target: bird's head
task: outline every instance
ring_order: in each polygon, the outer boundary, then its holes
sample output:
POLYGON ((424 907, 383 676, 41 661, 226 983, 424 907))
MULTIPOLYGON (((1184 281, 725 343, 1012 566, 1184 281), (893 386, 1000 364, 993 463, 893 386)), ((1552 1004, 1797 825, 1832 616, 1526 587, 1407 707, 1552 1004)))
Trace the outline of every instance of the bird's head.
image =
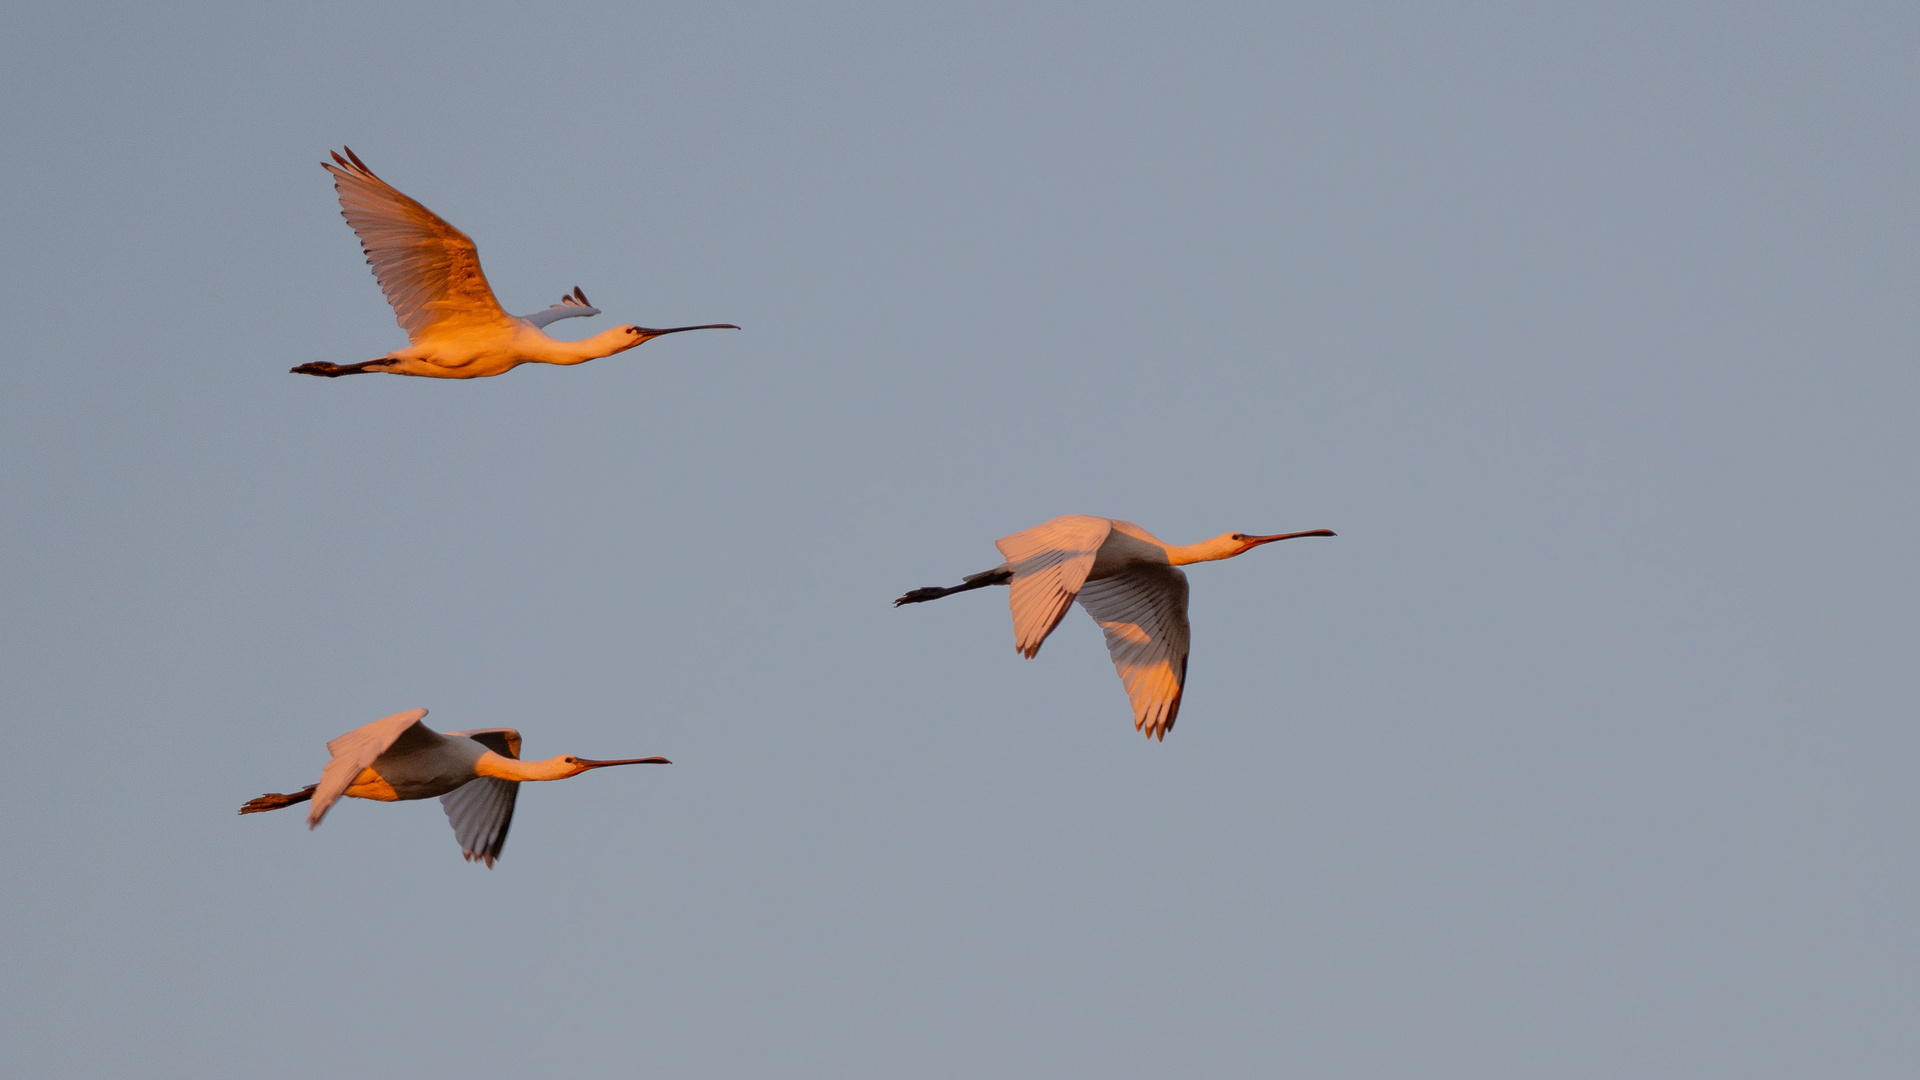
POLYGON ((1240 533, 1231 533, 1222 538, 1229 540, 1236 546, 1232 554, 1237 555, 1258 546, 1277 541, 1303 537, 1331 537, 1336 535, 1333 531, 1322 529, 1287 534, 1255 535, 1240 533))

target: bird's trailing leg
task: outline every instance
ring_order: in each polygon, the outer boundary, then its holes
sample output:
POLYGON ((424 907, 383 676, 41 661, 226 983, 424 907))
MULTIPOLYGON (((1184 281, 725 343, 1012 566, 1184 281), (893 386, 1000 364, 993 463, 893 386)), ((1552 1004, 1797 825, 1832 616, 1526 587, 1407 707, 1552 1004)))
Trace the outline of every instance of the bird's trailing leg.
POLYGON ((384 371, 388 359, 383 357, 377 359, 355 364, 341 365, 328 362, 313 362, 293 367, 290 372, 326 377, 338 377, 344 375, 384 371))
POLYGON ((240 809, 239 814, 258 813, 282 808, 310 800, 318 785, 310 785, 298 792, 289 794, 265 794, 249 801, 240 809))
POLYGON ((924 587, 910 591, 894 601, 894 606, 928 601, 957 593, 991 586, 1008 584, 1013 576, 1013 570, 1005 565, 994 569, 965 577, 962 584, 951 587, 924 587))

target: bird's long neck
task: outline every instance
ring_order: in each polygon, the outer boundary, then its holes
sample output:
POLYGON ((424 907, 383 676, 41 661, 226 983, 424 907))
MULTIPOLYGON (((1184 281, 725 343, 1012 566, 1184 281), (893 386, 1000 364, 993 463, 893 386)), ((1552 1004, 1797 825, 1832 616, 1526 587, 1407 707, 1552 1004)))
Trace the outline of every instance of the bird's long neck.
POLYGON ((541 781, 562 779, 576 774, 578 770, 561 757, 537 761, 525 761, 509 758, 492 751, 487 751, 475 762, 474 771, 481 776, 488 776, 513 781, 541 781))
POLYGON ((631 333, 622 326, 578 341, 561 341, 553 339, 543 350, 542 361, 559 365, 570 365, 608 356, 636 346, 646 340, 645 336, 631 333))
POLYGON ((1175 566, 1230 558, 1247 550, 1248 545, 1229 534, 1190 545, 1167 545, 1165 549, 1170 564, 1175 566))
POLYGON ((1235 533, 1227 533, 1196 544, 1183 546, 1163 545, 1171 565, 1177 565, 1226 559, 1265 544, 1288 539, 1319 536, 1330 537, 1336 535, 1330 530, 1322 529, 1291 533, 1257 536, 1235 533))

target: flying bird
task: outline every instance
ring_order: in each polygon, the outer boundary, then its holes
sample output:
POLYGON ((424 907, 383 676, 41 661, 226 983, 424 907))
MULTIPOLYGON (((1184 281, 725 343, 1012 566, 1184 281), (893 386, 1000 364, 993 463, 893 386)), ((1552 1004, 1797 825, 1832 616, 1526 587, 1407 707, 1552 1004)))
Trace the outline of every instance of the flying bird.
POLYGON ((571 365, 621 352, 658 336, 692 330, 738 327, 728 323, 654 329, 627 324, 580 341, 566 342, 549 337, 542 328, 559 319, 600 315, 578 287, 542 312, 516 317, 504 312, 485 278, 473 240, 419 203, 381 180, 348 148, 323 166, 333 177, 343 216, 356 233, 378 282, 412 344, 367 362, 342 365, 318 361, 291 368, 292 372, 328 377, 373 372, 455 379, 499 375, 525 362, 571 365))
POLYGON ((518 760, 522 738, 516 729, 504 728, 437 733, 420 722, 428 710, 413 709, 378 720, 334 739, 326 745, 332 757, 318 782, 292 794, 265 794, 242 805, 241 814, 271 811, 311 800, 308 823, 315 828, 341 795, 387 802, 439 797, 467 861, 481 860, 491 869, 504 844, 521 782, 565 779, 596 768, 645 763, 671 764, 663 757, 603 761, 564 756, 529 763, 518 760))
POLYGON ((1104 631, 1109 653, 1132 703, 1136 729, 1161 741, 1175 724, 1181 702, 1189 653, 1188 581, 1178 566, 1230 558, 1261 545, 1291 538, 1336 535, 1328 529, 1273 535, 1229 533, 1192 545, 1168 545, 1131 522, 1084 515, 1067 515, 995 541, 1006 561, 999 567, 965 577, 959 586, 917 588, 893 601, 896 607, 990 586, 1007 585, 1018 653, 1032 659, 1076 598, 1104 631))

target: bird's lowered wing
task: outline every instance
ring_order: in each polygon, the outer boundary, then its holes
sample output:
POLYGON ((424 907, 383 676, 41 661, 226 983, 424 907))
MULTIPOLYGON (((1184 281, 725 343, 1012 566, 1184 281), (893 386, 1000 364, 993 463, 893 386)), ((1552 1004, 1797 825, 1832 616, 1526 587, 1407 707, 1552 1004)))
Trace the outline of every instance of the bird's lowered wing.
MULTIPOLYGON (((513 815, 519 783, 495 777, 479 777, 439 798, 467 861, 482 861, 490 869, 500 855, 513 815)), ((480 729, 445 733, 448 737, 464 736, 505 757, 518 759, 521 739, 516 729, 480 729)))
POLYGON ((1138 563, 1119 574, 1087 583, 1078 594, 1079 602, 1103 629, 1111 658, 1133 705, 1136 728, 1148 736, 1163 739, 1177 718, 1187 669, 1190 635, 1187 613, 1188 581, 1182 570, 1166 565, 1138 563))
POLYGON ((1073 601, 1091 569, 1097 553, 1112 529, 1107 518, 1079 515, 1067 515, 995 541, 1013 573, 1009 599, 1016 637, 1016 649, 1026 658, 1033 658, 1073 601))
POLYGON ((329 741, 327 747, 332 756, 313 794, 309 815, 310 829, 318 825, 331 805, 340 798, 357 777, 388 749, 404 742, 439 740, 440 736, 419 722, 427 713, 427 709, 413 709, 381 719, 329 741))
POLYGON ((543 328, 555 321, 567 318, 596 316, 602 312, 591 304, 577 285, 571 294, 563 295, 560 302, 542 311, 518 317, 537 327, 543 328))
POLYGON ((416 344, 428 331, 446 324, 453 326, 504 322, 510 318, 498 303, 482 271, 474 243, 464 233, 373 174, 348 147, 345 158, 335 152, 333 163, 322 163, 334 179, 343 215, 358 237, 369 263, 401 326, 416 344))

